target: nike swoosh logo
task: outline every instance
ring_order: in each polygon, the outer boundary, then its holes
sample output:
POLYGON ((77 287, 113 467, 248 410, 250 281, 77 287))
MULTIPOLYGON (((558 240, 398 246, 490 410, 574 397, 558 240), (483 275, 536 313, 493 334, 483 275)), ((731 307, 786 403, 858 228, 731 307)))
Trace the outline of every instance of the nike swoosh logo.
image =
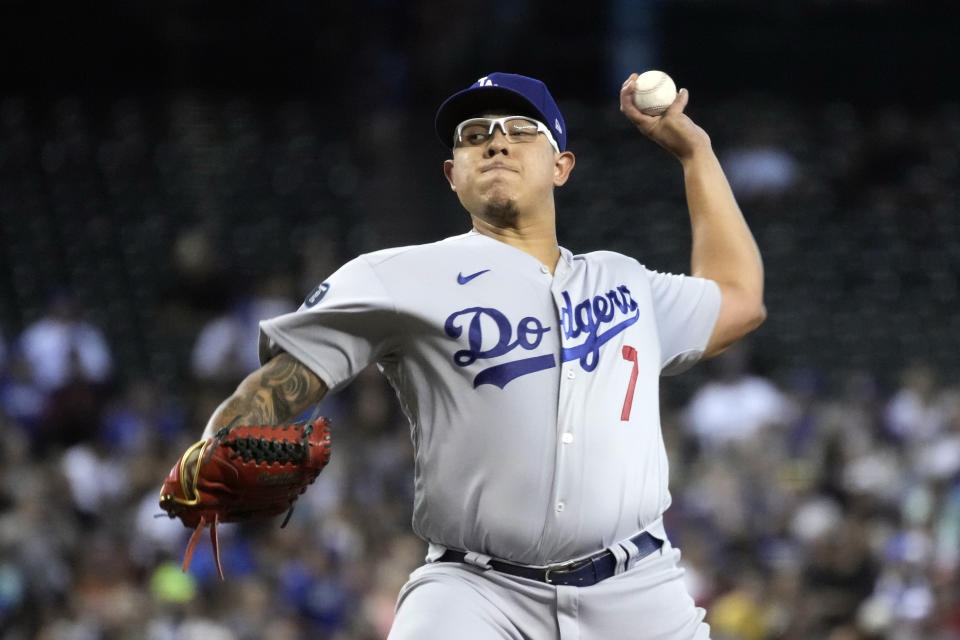
POLYGON ((464 277, 463 273, 458 273, 457 280, 458 284, 462 285, 466 284, 475 278, 491 270, 489 269, 485 269, 464 277))

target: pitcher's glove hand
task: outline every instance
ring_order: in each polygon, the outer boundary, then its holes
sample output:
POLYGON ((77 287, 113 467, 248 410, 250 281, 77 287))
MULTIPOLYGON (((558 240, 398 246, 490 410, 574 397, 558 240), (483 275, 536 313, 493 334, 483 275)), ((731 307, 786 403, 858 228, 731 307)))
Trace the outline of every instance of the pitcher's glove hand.
POLYGON ((211 524, 211 540, 218 572, 223 580, 216 529, 217 522, 242 522, 264 519, 288 512, 281 526, 286 524, 292 511, 294 502, 316 478, 331 458, 329 422, 321 416, 311 423, 306 422, 273 426, 245 426, 231 425, 220 429, 214 437, 194 443, 177 461, 162 486, 159 502, 170 518, 179 518, 185 526, 194 530, 187 547, 183 563, 183 571, 188 569, 199 536, 207 524, 211 524))

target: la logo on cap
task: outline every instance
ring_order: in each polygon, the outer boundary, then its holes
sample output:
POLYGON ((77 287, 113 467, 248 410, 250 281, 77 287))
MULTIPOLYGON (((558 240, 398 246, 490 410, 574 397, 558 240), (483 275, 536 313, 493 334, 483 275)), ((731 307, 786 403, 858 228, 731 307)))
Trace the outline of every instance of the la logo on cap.
POLYGON ((486 76, 480 78, 477 82, 478 86, 495 86, 493 82, 486 76))

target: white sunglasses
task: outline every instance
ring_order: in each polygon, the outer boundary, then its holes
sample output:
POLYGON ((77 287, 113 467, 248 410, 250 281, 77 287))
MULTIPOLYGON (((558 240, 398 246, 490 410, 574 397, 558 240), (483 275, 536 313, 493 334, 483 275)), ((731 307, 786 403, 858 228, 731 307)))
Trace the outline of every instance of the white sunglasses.
POLYGON ((454 146, 479 146, 485 144, 493 135, 495 128, 499 126, 505 137, 510 143, 526 143, 535 141, 539 133, 543 133, 557 153, 560 153, 558 145, 552 134, 545 124, 537 120, 528 117, 515 115, 496 118, 472 118, 460 123, 456 128, 454 138, 454 146))

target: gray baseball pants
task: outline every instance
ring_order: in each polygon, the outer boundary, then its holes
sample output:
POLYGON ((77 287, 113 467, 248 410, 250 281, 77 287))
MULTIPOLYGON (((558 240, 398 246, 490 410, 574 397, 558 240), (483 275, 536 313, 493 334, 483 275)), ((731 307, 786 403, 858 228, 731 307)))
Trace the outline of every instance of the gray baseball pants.
POLYGON ((460 563, 429 563, 415 570, 400 592, 395 620, 388 640, 705 640, 709 640, 709 626, 703 622, 705 610, 695 606, 682 581, 683 569, 678 566, 680 552, 666 541, 661 549, 638 561, 629 570, 588 587, 554 586, 460 563))

